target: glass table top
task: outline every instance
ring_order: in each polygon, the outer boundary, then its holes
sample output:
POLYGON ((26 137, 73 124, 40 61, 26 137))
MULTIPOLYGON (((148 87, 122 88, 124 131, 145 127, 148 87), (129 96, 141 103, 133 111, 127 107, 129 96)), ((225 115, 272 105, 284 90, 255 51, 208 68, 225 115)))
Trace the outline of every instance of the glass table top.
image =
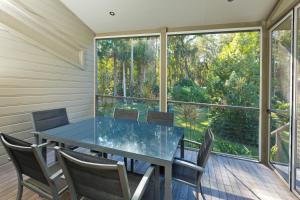
POLYGON ((83 143, 108 148, 119 150, 127 152, 151 157, 169 161, 172 161, 177 149, 178 144, 184 133, 184 129, 179 127, 174 127, 162 126, 154 124, 150 124, 143 122, 138 122, 126 120, 116 120, 112 118, 104 117, 96 117, 49 130, 42 132, 43 134, 58 138, 63 138, 70 141, 83 143))

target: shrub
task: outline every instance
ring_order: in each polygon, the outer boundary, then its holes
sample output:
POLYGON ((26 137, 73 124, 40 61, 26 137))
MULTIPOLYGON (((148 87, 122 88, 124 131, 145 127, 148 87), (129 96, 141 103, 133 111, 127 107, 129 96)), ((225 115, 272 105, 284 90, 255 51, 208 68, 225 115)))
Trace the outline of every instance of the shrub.
POLYGON ((201 87, 195 84, 192 80, 188 79, 181 79, 181 80, 177 82, 174 86, 172 91, 171 94, 174 100, 180 101, 191 102, 198 102, 205 103, 209 102, 209 94, 208 96, 206 87, 201 87))

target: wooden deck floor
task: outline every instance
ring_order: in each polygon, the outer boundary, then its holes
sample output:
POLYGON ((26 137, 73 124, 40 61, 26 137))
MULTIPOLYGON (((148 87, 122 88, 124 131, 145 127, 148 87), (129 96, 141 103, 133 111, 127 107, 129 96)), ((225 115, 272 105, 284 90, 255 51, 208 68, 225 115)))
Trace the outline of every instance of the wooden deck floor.
MULTIPOLYGON (((203 188, 205 199, 210 200, 220 199, 241 200, 255 199, 278 200, 280 199, 285 200, 290 200, 297 199, 288 189, 280 179, 276 176, 272 170, 260 164, 253 162, 231 158, 218 155, 212 154, 209 159, 205 174, 202 181, 203 188)), ((17 177, 13 165, 10 163, 0 167, 0 200, 10 200, 15 199, 17 188, 17 177)), ((195 199, 195 193, 194 189, 183 184, 175 182, 173 184, 173 200, 195 199)), ((23 198, 27 200, 36 200, 40 199, 37 195, 25 188, 23 198)), ((136 172, 142 172, 147 167, 147 163, 137 162, 135 166, 136 172)), ((195 159, 196 155, 194 152, 186 151, 186 157, 191 160, 195 159)), ((116 155, 113 159, 120 159, 116 155)))

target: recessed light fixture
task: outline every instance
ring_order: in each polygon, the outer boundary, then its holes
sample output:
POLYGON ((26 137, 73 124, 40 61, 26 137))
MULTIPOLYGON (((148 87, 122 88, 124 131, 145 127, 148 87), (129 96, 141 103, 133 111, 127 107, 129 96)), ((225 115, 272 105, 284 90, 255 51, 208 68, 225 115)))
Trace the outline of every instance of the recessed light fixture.
POLYGON ((111 11, 110 10, 109 15, 114 16, 115 16, 115 12, 111 11))
POLYGON ((226 0, 229 2, 233 2, 235 0, 226 0))

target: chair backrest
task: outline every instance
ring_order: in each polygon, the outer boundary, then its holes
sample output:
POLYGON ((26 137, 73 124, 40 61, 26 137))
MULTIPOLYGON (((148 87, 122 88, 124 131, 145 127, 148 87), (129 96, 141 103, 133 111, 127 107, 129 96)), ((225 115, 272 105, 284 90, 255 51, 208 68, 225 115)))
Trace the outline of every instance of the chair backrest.
POLYGON ((91 156, 66 149, 61 149, 57 148, 58 159, 61 165, 67 181, 71 195, 71 199, 80 199, 81 197, 85 197, 92 200, 102 199, 105 200, 113 200, 130 199, 131 196, 126 171, 123 163, 102 158, 91 156))
POLYGON ((61 109, 56 109, 40 111, 33 112, 32 115, 34 126, 35 130, 41 132, 39 131, 43 131, 61 126, 69 124, 68 116, 67 115, 66 108, 59 108, 61 109))
POLYGON ((20 176, 24 175, 28 176, 36 180, 49 186, 49 182, 46 176, 46 165, 38 151, 36 146, 24 141, 15 138, 2 133, 0 133, 1 141, 8 154, 15 166, 18 174, 20 177, 18 178, 23 178, 20 176))
POLYGON ((114 118, 117 119, 131 120, 136 121, 138 120, 139 112, 135 109, 125 109, 115 108, 114 113, 114 118))
POLYGON ((174 113, 166 112, 149 111, 148 110, 147 117, 147 122, 150 123, 161 125, 169 126, 173 126, 174 122, 174 113))
POLYGON ((198 152, 197 161, 197 165, 202 167, 206 167, 205 166, 209 157, 210 152, 211 152, 214 139, 214 136, 210 128, 206 131, 206 132, 205 136, 204 141, 201 146, 198 152))

